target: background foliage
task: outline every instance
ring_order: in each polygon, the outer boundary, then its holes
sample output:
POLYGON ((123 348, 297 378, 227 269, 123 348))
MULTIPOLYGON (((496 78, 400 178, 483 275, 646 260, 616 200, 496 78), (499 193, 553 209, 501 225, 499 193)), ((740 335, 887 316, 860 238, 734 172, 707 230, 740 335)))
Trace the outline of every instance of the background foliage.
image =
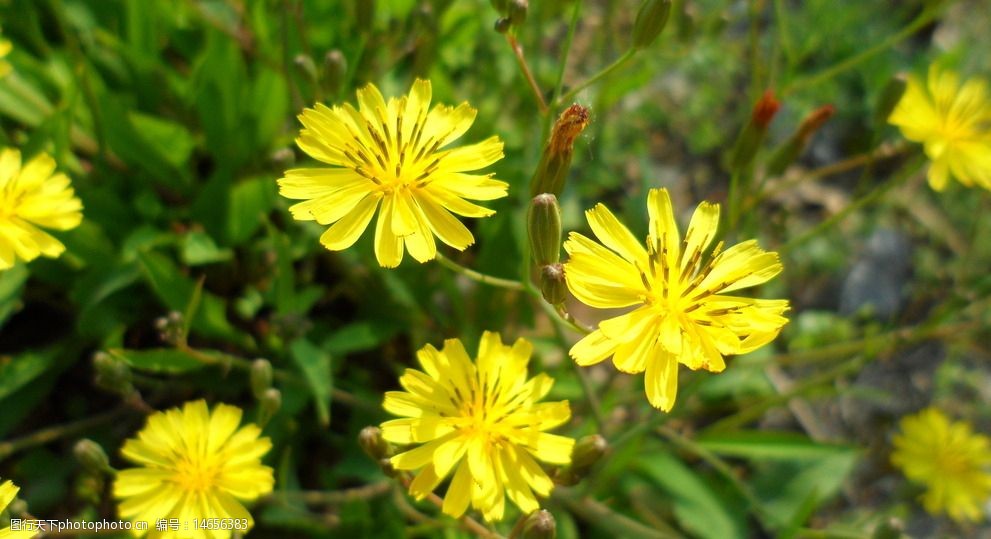
MULTIPOLYGON (((571 399, 575 418, 563 431, 575 436, 599 432, 611 442, 611 451, 586 481, 547 500, 561 537, 659 536, 672 533, 695 537, 864 537, 896 516, 917 536, 975 533, 921 513, 913 489, 888 465, 889 438, 896 418, 933 402, 985 430, 991 422, 987 303, 991 257, 991 197, 957 187, 937 197, 918 175, 889 190, 885 181, 905 158, 899 155, 830 175, 820 167, 901 143, 874 111, 882 91, 897 72, 922 73, 935 60, 975 76, 991 74, 991 52, 986 33, 991 7, 986 0, 877 2, 677 0, 669 26, 658 41, 576 99, 592 109, 591 124, 579 141, 563 204, 565 230, 586 230, 582 210, 602 200, 639 234, 646 232, 645 199, 649 187, 668 186, 680 212, 703 199, 726 203, 726 155, 764 89, 774 87, 783 102, 761 160, 814 108, 830 102, 838 111, 795 165, 770 183, 726 240, 754 237, 783 256, 786 271, 760 295, 792 299, 792 321, 781 338, 757 353, 735 359, 723 375, 683 372, 679 403, 669 416, 648 407, 638 377, 618 376, 608 364, 587 371, 591 400, 565 352, 577 336, 560 330, 527 295, 473 283, 433 263, 388 270, 376 266, 368 232, 352 250, 331 254, 319 245, 320 226, 292 221, 274 180, 305 156, 295 148, 296 113, 315 102, 353 101, 354 89, 372 80, 388 95, 404 94, 415 76, 431 79, 437 103, 468 101, 480 111, 467 142, 498 133, 506 142, 506 157, 492 169, 510 185, 510 197, 490 204, 498 214, 472 224, 478 243, 455 260, 486 273, 515 279, 522 272, 528 185, 551 116, 542 116, 504 37, 491 29, 498 15, 485 0, 183 0, 8 0, 0 3, 3 36, 13 41, 12 74, 0 81, 0 139, 27 155, 48 151, 72 177, 86 217, 81 227, 59 236, 69 249, 57 260, 40 259, 0 274, 0 476, 16 480, 32 514, 47 518, 116 518, 107 488, 69 457, 78 438, 97 440, 120 467, 119 445, 143 424, 144 404, 160 410, 200 396, 259 412, 248 382, 250 359, 263 356, 275 365, 283 406, 265 429, 276 445, 265 461, 276 469, 277 493, 256 506, 256 537, 466 536, 434 507, 405 500, 354 442, 359 429, 385 419, 380 400, 422 345, 458 336, 471 346, 485 328, 534 340, 538 352, 530 371, 547 370, 559 381, 549 399, 571 399), (94 368, 94 353, 106 364, 129 366, 140 401, 109 371, 94 368), (877 189, 886 195, 865 209, 847 207, 877 189)), ((540 87, 550 96, 561 75, 566 91, 625 52, 638 1, 533 1, 517 36, 540 87), (560 61, 575 10, 580 8, 566 65, 560 61)), ((576 316, 591 323, 593 315, 573 305, 576 316)))

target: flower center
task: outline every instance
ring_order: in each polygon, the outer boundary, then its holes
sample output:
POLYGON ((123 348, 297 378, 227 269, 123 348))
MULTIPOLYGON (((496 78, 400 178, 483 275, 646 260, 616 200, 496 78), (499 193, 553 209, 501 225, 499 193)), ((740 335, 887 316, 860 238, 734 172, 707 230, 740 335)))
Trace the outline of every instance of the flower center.
POLYGON ((182 489, 191 492, 201 492, 210 490, 216 487, 216 481, 220 471, 220 466, 216 463, 207 462, 197 459, 183 459, 177 463, 174 480, 182 489))

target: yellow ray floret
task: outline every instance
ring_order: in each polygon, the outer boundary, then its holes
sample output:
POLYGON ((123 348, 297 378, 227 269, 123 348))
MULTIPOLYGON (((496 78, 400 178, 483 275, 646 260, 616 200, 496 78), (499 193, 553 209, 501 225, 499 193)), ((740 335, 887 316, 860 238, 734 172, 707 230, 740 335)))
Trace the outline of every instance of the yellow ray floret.
MULTIPOLYGON (((0 513, 3 513, 7 507, 15 498, 19 490, 11 481, 7 480, 0 484, 0 513)), ((29 530, 13 530, 9 527, 0 529, 0 539, 31 539, 38 536, 40 532, 29 530)))
POLYGON ((444 149, 468 130, 477 112, 465 102, 456 107, 438 105, 430 109, 431 85, 429 81, 417 80, 408 95, 386 101, 374 85, 370 84, 357 91, 359 109, 347 103, 330 108, 319 104, 298 116, 304 127, 297 139, 298 146, 313 158, 338 168, 306 168, 289 170, 279 181, 280 193, 287 198, 305 200, 289 208, 296 220, 313 220, 329 227, 321 237, 321 243, 330 250, 343 250, 354 244, 378 211, 375 229, 375 254, 380 265, 391 268, 399 265, 406 249, 419 263, 434 259, 437 251, 435 239, 462 251, 474 242, 473 234, 452 214, 468 217, 487 217, 495 212, 467 200, 491 200, 506 196, 508 184, 492 178, 492 174, 470 174, 503 158, 503 144, 497 135, 473 145, 444 149))
MULTIPOLYGON (((197 525, 193 520, 216 519, 230 523, 229 527, 242 532, 254 526, 253 517, 243 505, 271 492, 274 482, 272 469, 262 464, 261 459, 272 447, 268 438, 260 437, 261 429, 253 423, 240 427, 242 412, 238 407, 221 404, 210 411, 204 400, 185 403, 183 407, 153 414, 136 437, 127 441, 122 448, 123 457, 139 466, 118 472, 113 488, 114 496, 120 500, 119 513, 122 518, 149 524, 147 537, 151 539, 229 539, 232 535, 233 529, 214 529, 197 525), (156 530, 156 522, 177 518, 179 529, 156 530)), ((145 533, 135 530, 135 535, 141 537, 145 533)))
POLYGON ((777 253, 763 251, 753 239, 723 250, 721 242, 708 257, 706 252, 717 231, 720 206, 704 202, 697 207, 682 243, 667 190, 654 188, 648 195, 649 231, 645 248, 602 203, 585 213, 598 242, 573 232, 563 246, 570 256, 565 266, 565 281, 576 298, 588 305, 599 308, 633 308, 626 314, 600 322, 599 328, 578 342, 569 352, 579 365, 588 366, 612 357, 616 368, 627 373, 646 372, 646 393, 652 406, 668 412, 676 400, 678 363, 719 373, 725 368, 724 355, 751 352, 774 339, 787 320, 782 314, 788 310, 787 300, 762 300, 726 294, 766 282, 782 270, 777 253))
POLYGON ((924 82, 914 77, 909 79, 905 92, 888 121, 899 127, 904 136, 910 140, 923 144, 924 150, 931 163, 927 179, 934 190, 942 191, 952 176, 965 186, 977 185, 991 190, 991 101, 984 81, 971 80, 961 84, 956 73, 932 66, 929 71, 928 80, 924 82))
POLYGON ((55 162, 50 156, 43 154, 36 156, 22 167, 20 151, 6 148, 0 151, 0 270, 10 269, 18 260, 30 261, 41 255, 54 258, 59 256, 65 249, 64 245, 41 229, 69 230, 79 225, 82 219, 82 203, 75 196, 68 177, 60 173, 55 173, 55 162))
POLYGON ((403 417, 381 424, 384 439, 394 443, 418 445, 391 458, 391 463, 398 470, 420 470, 410 485, 410 493, 419 500, 428 495, 453 471, 453 476, 444 499, 443 512, 454 517, 462 516, 470 504, 489 521, 502 520, 507 496, 525 515, 540 508, 536 496, 547 497, 553 488, 552 481, 537 461, 561 465, 570 463, 574 439, 544 432, 569 421, 570 409, 567 401, 539 402, 551 389, 554 380, 544 373, 528 379, 526 370, 533 347, 529 342, 519 338, 511 347, 503 344, 498 333, 485 332, 481 340, 477 361, 472 363, 460 340, 447 340, 442 351, 428 345, 417 353, 423 371, 407 369, 399 381, 406 391, 386 392, 384 407, 388 412, 403 417))
POLYGON ((900 421, 901 432, 893 438, 894 450, 890 460, 911 480, 925 485, 927 489, 922 496, 922 503, 926 510, 934 515, 945 514, 958 521, 977 521, 981 519, 982 507, 991 497, 991 439, 984 435, 974 433, 966 422, 952 422, 937 409, 929 408, 913 416, 906 416, 900 421))

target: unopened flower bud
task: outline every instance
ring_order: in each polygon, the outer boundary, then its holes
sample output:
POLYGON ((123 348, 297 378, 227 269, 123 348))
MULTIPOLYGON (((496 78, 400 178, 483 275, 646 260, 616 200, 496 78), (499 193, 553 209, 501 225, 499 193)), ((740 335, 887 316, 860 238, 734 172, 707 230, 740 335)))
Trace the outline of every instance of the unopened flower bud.
POLYGON ((335 94, 339 91, 345 80, 348 66, 346 58, 340 49, 334 49, 327 52, 324 57, 323 68, 323 77, 322 81, 324 90, 331 94, 335 94))
POLYGON ((171 344, 175 344, 181 340, 185 331, 183 314, 177 311, 171 311, 165 316, 155 319, 154 325, 159 334, 160 339, 164 342, 171 344))
POLYGON ((558 305, 564 303, 566 296, 567 287, 565 282, 563 265, 559 263, 546 265, 541 268, 540 283, 540 288, 543 298, 552 305, 558 305))
POLYGON ((528 8, 528 0, 508 0, 508 7, 507 11, 508 17, 512 26, 520 26, 525 22, 528 8))
POLYGON ((896 518, 892 517, 887 520, 880 523, 874 530, 871 536, 871 539, 899 539, 906 537, 903 532, 905 526, 896 518))
POLYGON ((561 215, 556 196, 549 193, 542 193, 533 198, 528 209, 527 222, 527 229, 533 260, 538 267, 559 262, 560 257, 561 237, 562 232, 561 215))
POLYGON ((879 95, 875 106, 874 117, 875 125, 882 125, 886 123, 889 117, 903 96, 907 85, 907 77, 903 74, 898 74, 891 78, 887 83, 879 95))
POLYGON ((636 49, 646 48, 658 37, 666 25, 671 13, 671 0, 644 0, 641 5, 637 14, 634 25, 632 47, 636 49))
POLYGON ((501 34, 504 34, 508 32, 512 25, 510 19, 504 17, 497 19, 494 25, 495 31, 501 34))
POLYGON ((293 58, 293 63, 297 70, 311 83, 316 84, 318 80, 318 74, 316 65, 312 58, 305 54, 298 54, 293 58))
POLYGON ((259 402, 258 423, 262 426, 266 425, 279 410, 281 407, 282 401, 281 392, 277 389, 273 388, 269 388, 258 398, 259 402))
POLYGON ((548 193, 558 196, 560 195, 571 164, 575 139, 582 133, 589 121, 589 112, 587 108, 577 104, 573 104, 560 115, 554 126, 549 140, 543 151, 540 161, 531 182, 531 196, 548 193))
POLYGON ((779 175, 793 162, 798 158, 805 149, 813 134, 834 114, 835 110, 832 105, 825 105, 815 110, 806 117, 792 136, 774 152, 768 163, 767 173, 772 176, 779 175))
POLYGON ((82 439, 77 442, 73 448, 74 457, 87 472, 94 475, 99 475, 112 471, 109 464, 109 460, 105 452, 100 445, 89 439, 82 439))
POLYGON ((491 5, 501 14, 505 14, 508 9, 508 0, 490 0, 491 5))
POLYGON ((523 539, 554 539, 556 536, 556 522, 553 516, 549 511, 541 509, 529 515, 524 523, 522 534, 523 539))
POLYGON ((572 451, 571 463, 571 467, 577 470, 584 472, 588 470, 598 462, 606 452, 608 448, 608 443, 605 438, 598 434, 583 436, 576 443, 572 451))
POLYGON ((752 163, 765 137, 768 127, 780 107, 779 101, 775 98, 772 90, 767 90, 755 106, 752 112, 750 120, 741 132, 733 148, 730 166, 732 170, 740 170, 752 163))
POLYGON ((130 369, 122 360, 104 352, 96 352, 93 357, 93 366, 95 373, 94 383, 100 388, 110 392, 125 396, 130 395, 135 391, 132 381, 132 374, 130 369))
POLYGON ((384 475, 388 477, 394 477, 397 475, 397 471, 392 463, 391 458, 383 458, 378 460, 378 463, 384 475))
POLYGON ((374 460, 378 461, 382 459, 386 459, 391 455, 392 451, 390 444, 383 438, 381 428, 374 426, 367 426, 360 431, 358 438, 359 444, 366 454, 374 460))
POLYGON ((264 394, 272 385, 273 370, 270 362, 262 357, 253 361, 250 370, 250 384, 252 392, 256 399, 261 399, 264 394))

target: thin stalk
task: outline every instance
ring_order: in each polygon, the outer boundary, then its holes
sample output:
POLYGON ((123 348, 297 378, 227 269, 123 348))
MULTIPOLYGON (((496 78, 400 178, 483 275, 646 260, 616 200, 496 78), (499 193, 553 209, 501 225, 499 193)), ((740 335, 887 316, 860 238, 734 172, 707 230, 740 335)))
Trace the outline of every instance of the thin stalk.
POLYGON ((581 91, 607 77, 623 66, 636 55, 636 49, 630 48, 614 62, 583 82, 572 88, 566 93, 558 98, 552 105, 555 109, 573 98, 581 91))
POLYGON ((562 502, 574 515, 599 528, 608 531, 615 536, 636 539, 680 539, 684 537, 672 529, 653 529, 625 515, 619 513, 605 505, 591 498, 582 496, 570 489, 558 487, 554 491, 551 497, 562 502))
POLYGON ((42 429, 22 437, 0 443, 0 461, 21 450, 46 444, 61 438, 72 436, 102 424, 111 422, 129 409, 125 405, 111 411, 71 422, 42 429))
POLYGON ((388 493, 393 487, 393 483, 389 481, 382 481, 358 487, 334 491, 283 491, 273 492, 262 501, 284 500, 289 501, 300 501, 308 505, 334 505, 357 501, 363 501, 379 497, 388 493))
POLYGON ((806 87, 813 87, 836 76, 841 73, 850 69, 910 37, 933 20, 937 15, 939 10, 935 8, 929 8, 922 11, 908 26, 874 46, 867 49, 817 74, 797 80, 785 88, 781 93, 782 98, 806 87))
POLYGON ((506 33, 505 36, 507 41, 514 53, 521 71, 535 97, 541 115, 546 115, 548 112, 548 106, 544 98, 543 94, 530 69, 524 55, 522 47, 516 39, 511 33, 506 33))
POLYGON ((438 252, 436 255, 436 261, 443 266, 455 272, 480 283, 512 290, 524 290, 524 285, 518 281, 501 278, 481 273, 463 266, 457 263, 438 252))

